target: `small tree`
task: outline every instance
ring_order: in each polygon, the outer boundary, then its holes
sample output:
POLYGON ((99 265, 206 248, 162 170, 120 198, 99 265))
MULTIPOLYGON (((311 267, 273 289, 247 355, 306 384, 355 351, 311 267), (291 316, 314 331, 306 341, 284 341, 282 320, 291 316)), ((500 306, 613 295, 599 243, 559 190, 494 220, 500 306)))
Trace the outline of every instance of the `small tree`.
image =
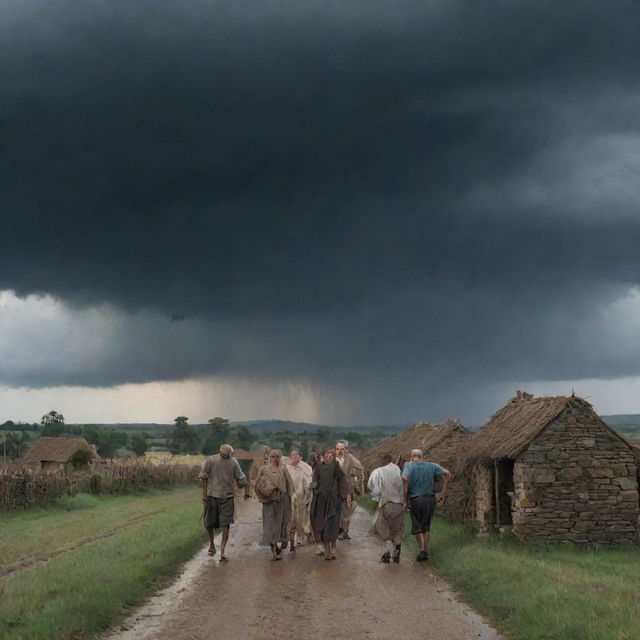
POLYGON ((202 452, 206 455, 209 455, 218 451, 221 445, 229 442, 230 438, 230 427, 228 419, 219 417, 215 417, 208 420, 210 427, 209 433, 202 448, 202 452))
POLYGON ((174 419, 175 425, 167 441, 170 450, 172 454, 185 453, 198 453, 200 446, 200 437, 195 427, 189 424, 187 416, 180 416, 174 419))
POLYGON ((131 449, 135 452, 137 456, 144 456, 148 448, 148 441, 146 433, 136 433, 130 436, 130 443, 131 449))
POLYGON ((65 431, 65 420, 63 415, 53 410, 41 417, 41 424, 43 427, 42 436, 53 436, 53 437, 62 435, 65 431))

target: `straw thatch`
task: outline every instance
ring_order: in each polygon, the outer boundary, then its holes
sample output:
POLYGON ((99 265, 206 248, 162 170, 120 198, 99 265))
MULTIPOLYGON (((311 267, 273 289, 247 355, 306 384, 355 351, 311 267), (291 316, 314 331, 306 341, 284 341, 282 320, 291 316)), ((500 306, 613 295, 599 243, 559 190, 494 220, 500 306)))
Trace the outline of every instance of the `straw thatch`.
MULTIPOLYGON (((541 433, 544 428, 567 408, 592 409, 592 405, 585 400, 576 396, 533 397, 528 394, 519 394, 493 415, 488 423, 468 439, 465 449, 465 458, 466 464, 484 460, 514 459, 541 433)), ((629 445, 627 440, 603 421, 593 411, 593 416, 608 433, 629 445)))
MULTIPOLYGON (((409 460, 412 448, 420 448, 428 458, 429 454, 446 440, 451 439, 458 440, 469 436, 468 430, 462 425, 458 419, 448 419, 443 423, 434 425, 423 422, 396 435, 382 442, 362 456, 361 461, 367 475, 375 468, 381 465, 381 457, 386 454, 391 455, 395 461, 404 461, 409 460)), ((448 463, 448 460, 435 460, 440 463, 448 463)))
POLYGON ((23 458, 23 462, 27 464, 45 463, 57 463, 62 464, 66 463, 75 452, 79 450, 86 450, 96 455, 95 448, 90 445, 83 437, 41 437, 31 446, 23 458))

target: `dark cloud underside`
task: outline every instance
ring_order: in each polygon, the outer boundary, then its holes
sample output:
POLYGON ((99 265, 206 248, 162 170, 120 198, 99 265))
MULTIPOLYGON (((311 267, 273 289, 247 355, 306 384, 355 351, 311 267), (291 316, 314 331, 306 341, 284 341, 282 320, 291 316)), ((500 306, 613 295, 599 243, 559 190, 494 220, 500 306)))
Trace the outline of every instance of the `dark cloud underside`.
MULTIPOLYGON (((180 375, 210 370, 346 381, 356 379, 377 390, 391 375, 401 388, 406 377, 446 388, 450 380, 481 376, 486 380, 637 373, 637 353, 593 362, 578 355, 593 338, 590 315, 640 281, 637 257, 640 235, 638 215, 640 7, 636 2, 203 2, 48 2, 13 0, 0 8, 0 144, 1 288, 51 293, 80 306, 108 301, 128 311, 144 309, 220 323, 229 328, 224 356, 215 366, 188 359, 180 375)), ((213 334, 200 346, 203 356, 221 351, 213 334)), ((116 368, 103 373, 105 384, 132 376, 116 368)), ((156 380, 162 373, 151 364, 136 377, 156 380)))

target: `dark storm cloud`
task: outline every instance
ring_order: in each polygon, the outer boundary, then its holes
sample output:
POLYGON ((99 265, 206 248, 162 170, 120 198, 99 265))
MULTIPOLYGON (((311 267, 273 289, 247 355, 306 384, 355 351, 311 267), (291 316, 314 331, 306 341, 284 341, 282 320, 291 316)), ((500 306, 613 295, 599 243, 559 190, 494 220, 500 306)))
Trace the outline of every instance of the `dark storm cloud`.
MULTIPOLYGON (((634 2, 198 2, 43 2, 16 0, 0 8, 1 242, 0 288, 51 293, 79 306, 108 301, 128 311, 147 309, 172 317, 225 324, 224 358, 216 334, 204 334, 196 355, 179 369, 181 375, 223 371, 240 374, 290 376, 371 389, 396 389, 412 398, 428 385, 432 398, 479 377, 486 381, 637 373, 637 349, 596 361, 583 355, 587 342, 593 347, 597 311, 640 281, 638 215, 640 6, 634 2)), ((104 384, 133 379, 129 368, 112 363, 95 374, 104 384)), ((151 361, 134 378, 153 379, 166 375, 167 368, 151 361)))

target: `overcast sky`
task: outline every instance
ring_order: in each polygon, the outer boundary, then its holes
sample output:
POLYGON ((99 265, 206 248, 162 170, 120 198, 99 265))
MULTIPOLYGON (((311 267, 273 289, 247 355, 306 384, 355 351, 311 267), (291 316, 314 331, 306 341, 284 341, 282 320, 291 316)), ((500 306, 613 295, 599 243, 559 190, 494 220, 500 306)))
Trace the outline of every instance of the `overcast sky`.
POLYGON ((275 417, 342 424, 433 421, 456 415, 469 424, 481 424, 520 387, 538 393, 587 395, 601 413, 640 411, 640 5, 634 1, 332 1, 160 0, 154 1, 5 0, 0 6, 0 300, 0 419, 36 420, 51 407, 63 411, 69 421, 169 421, 182 412, 197 421, 219 414, 235 419, 275 417))

